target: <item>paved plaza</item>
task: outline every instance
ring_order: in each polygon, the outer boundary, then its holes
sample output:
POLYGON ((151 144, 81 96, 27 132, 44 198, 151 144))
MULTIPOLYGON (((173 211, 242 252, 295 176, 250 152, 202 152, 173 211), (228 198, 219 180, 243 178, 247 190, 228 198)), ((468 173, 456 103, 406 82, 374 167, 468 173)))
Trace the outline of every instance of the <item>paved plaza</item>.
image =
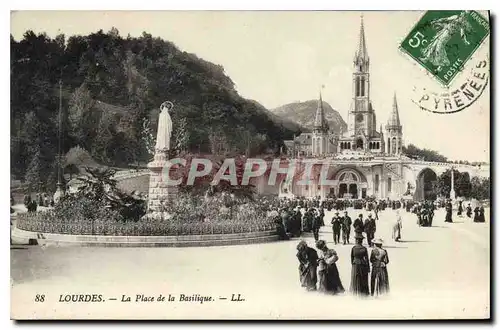
MULTIPOLYGON (((394 210, 381 211, 376 236, 384 239, 390 262, 388 266, 391 292, 389 296, 361 300, 346 294, 339 296, 326 296, 316 292, 306 292, 299 286, 298 263, 295 256, 298 239, 257 245, 198 248, 128 248, 11 246, 12 317, 61 318, 128 318, 135 319, 206 318, 327 319, 396 318, 484 318, 490 315, 490 242, 489 209, 485 209, 487 223, 474 223, 468 217, 458 218, 454 212, 454 223, 444 223, 444 210, 436 211, 433 228, 417 227, 415 215, 401 210, 403 218, 402 243, 391 240, 391 228, 396 218, 394 210), (156 297, 160 294, 212 296, 216 302, 179 302, 163 303, 151 302, 125 303, 120 301, 122 295, 131 295, 133 302, 137 293, 156 297), (102 294, 106 301, 98 303, 59 303, 60 294, 102 294), (241 294, 245 301, 231 302, 231 294, 241 294), (39 304, 34 301, 36 294, 45 294, 45 301, 39 304), (115 302, 108 298, 119 298, 115 302)), ((349 289, 351 268, 350 261, 351 245, 334 245, 330 225, 321 228, 320 236, 339 254, 338 268, 344 287, 349 289)), ((365 214, 369 212, 349 209, 350 216, 354 219, 361 212, 365 214)), ((325 221, 328 225, 334 212, 327 212, 325 221)), ((306 241, 314 247, 313 236, 307 236, 306 241)))

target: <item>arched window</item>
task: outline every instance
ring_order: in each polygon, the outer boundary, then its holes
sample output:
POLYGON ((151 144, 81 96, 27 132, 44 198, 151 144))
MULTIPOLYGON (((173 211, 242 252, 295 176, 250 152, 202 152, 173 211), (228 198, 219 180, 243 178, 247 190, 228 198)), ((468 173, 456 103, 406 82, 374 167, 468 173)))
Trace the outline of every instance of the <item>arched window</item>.
POLYGON ((392 153, 395 154, 397 153, 396 144, 396 139, 394 136, 392 139, 392 153))
POLYGON ((365 77, 361 77, 361 83, 360 96, 365 96, 365 77))
POLYGON ((387 143, 387 149, 389 154, 391 152, 391 148, 389 147, 391 147, 390 138, 388 138, 387 143))
POLYGON ((358 77, 356 77, 355 84, 355 95, 358 96, 360 95, 360 78, 358 77))
POLYGON ((392 180, 390 176, 387 181, 388 192, 390 193, 392 189, 392 180))
POLYGON ((379 190, 379 176, 377 173, 375 176, 375 192, 378 192, 379 190))
POLYGON ((377 142, 376 144, 376 148, 379 149, 380 149, 380 142, 377 142))

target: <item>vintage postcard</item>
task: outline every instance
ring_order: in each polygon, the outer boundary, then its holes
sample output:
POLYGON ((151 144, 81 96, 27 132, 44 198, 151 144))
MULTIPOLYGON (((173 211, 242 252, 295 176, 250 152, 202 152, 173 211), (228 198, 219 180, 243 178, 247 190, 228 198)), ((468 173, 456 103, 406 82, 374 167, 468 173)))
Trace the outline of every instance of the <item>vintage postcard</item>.
POLYGON ((491 319, 490 237, 490 12, 458 9, 452 11, 21 11, 11 12, 11 106, 10 117, 11 177, 10 240, 11 318, 17 320, 68 319, 173 320, 352 320, 491 319))

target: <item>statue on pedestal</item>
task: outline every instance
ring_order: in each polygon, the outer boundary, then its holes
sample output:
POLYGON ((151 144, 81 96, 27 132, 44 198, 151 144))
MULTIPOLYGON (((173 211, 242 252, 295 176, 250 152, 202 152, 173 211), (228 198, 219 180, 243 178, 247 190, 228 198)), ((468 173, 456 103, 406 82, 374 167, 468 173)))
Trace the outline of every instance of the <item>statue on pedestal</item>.
POLYGON ((170 150, 170 140, 172 132, 172 121, 169 112, 173 107, 173 104, 169 101, 165 101, 167 102, 162 103, 160 107, 160 112, 158 124, 157 136, 155 150, 170 150))
POLYGON ((150 177, 147 217, 167 219, 171 217, 165 210, 165 206, 171 199, 177 195, 177 187, 169 185, 168 180, 165 176, 170 167, 169 158, 168 153, 170 149, 170 142, 172 131, 172 121, 169 112, 174 106, 169 100, 161 104, 155 148, 154 160, 147 165, 151 172, 150 177))

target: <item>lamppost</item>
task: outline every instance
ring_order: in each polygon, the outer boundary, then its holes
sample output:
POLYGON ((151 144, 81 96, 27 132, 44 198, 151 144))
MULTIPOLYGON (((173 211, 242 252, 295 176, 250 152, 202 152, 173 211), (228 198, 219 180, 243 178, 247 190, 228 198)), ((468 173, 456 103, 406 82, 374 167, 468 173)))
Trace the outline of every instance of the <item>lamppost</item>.
POLYGON ((57 165, 57 187, 53 197, 54 203, 57 203, 65 194, 65 186, 61 179, 63 175, 62 162, 62 154, 61 156, 62 148, 62 78, 59 81, 59 103, 58 126, 58 149, 57 160, 58 158, 57 165))

